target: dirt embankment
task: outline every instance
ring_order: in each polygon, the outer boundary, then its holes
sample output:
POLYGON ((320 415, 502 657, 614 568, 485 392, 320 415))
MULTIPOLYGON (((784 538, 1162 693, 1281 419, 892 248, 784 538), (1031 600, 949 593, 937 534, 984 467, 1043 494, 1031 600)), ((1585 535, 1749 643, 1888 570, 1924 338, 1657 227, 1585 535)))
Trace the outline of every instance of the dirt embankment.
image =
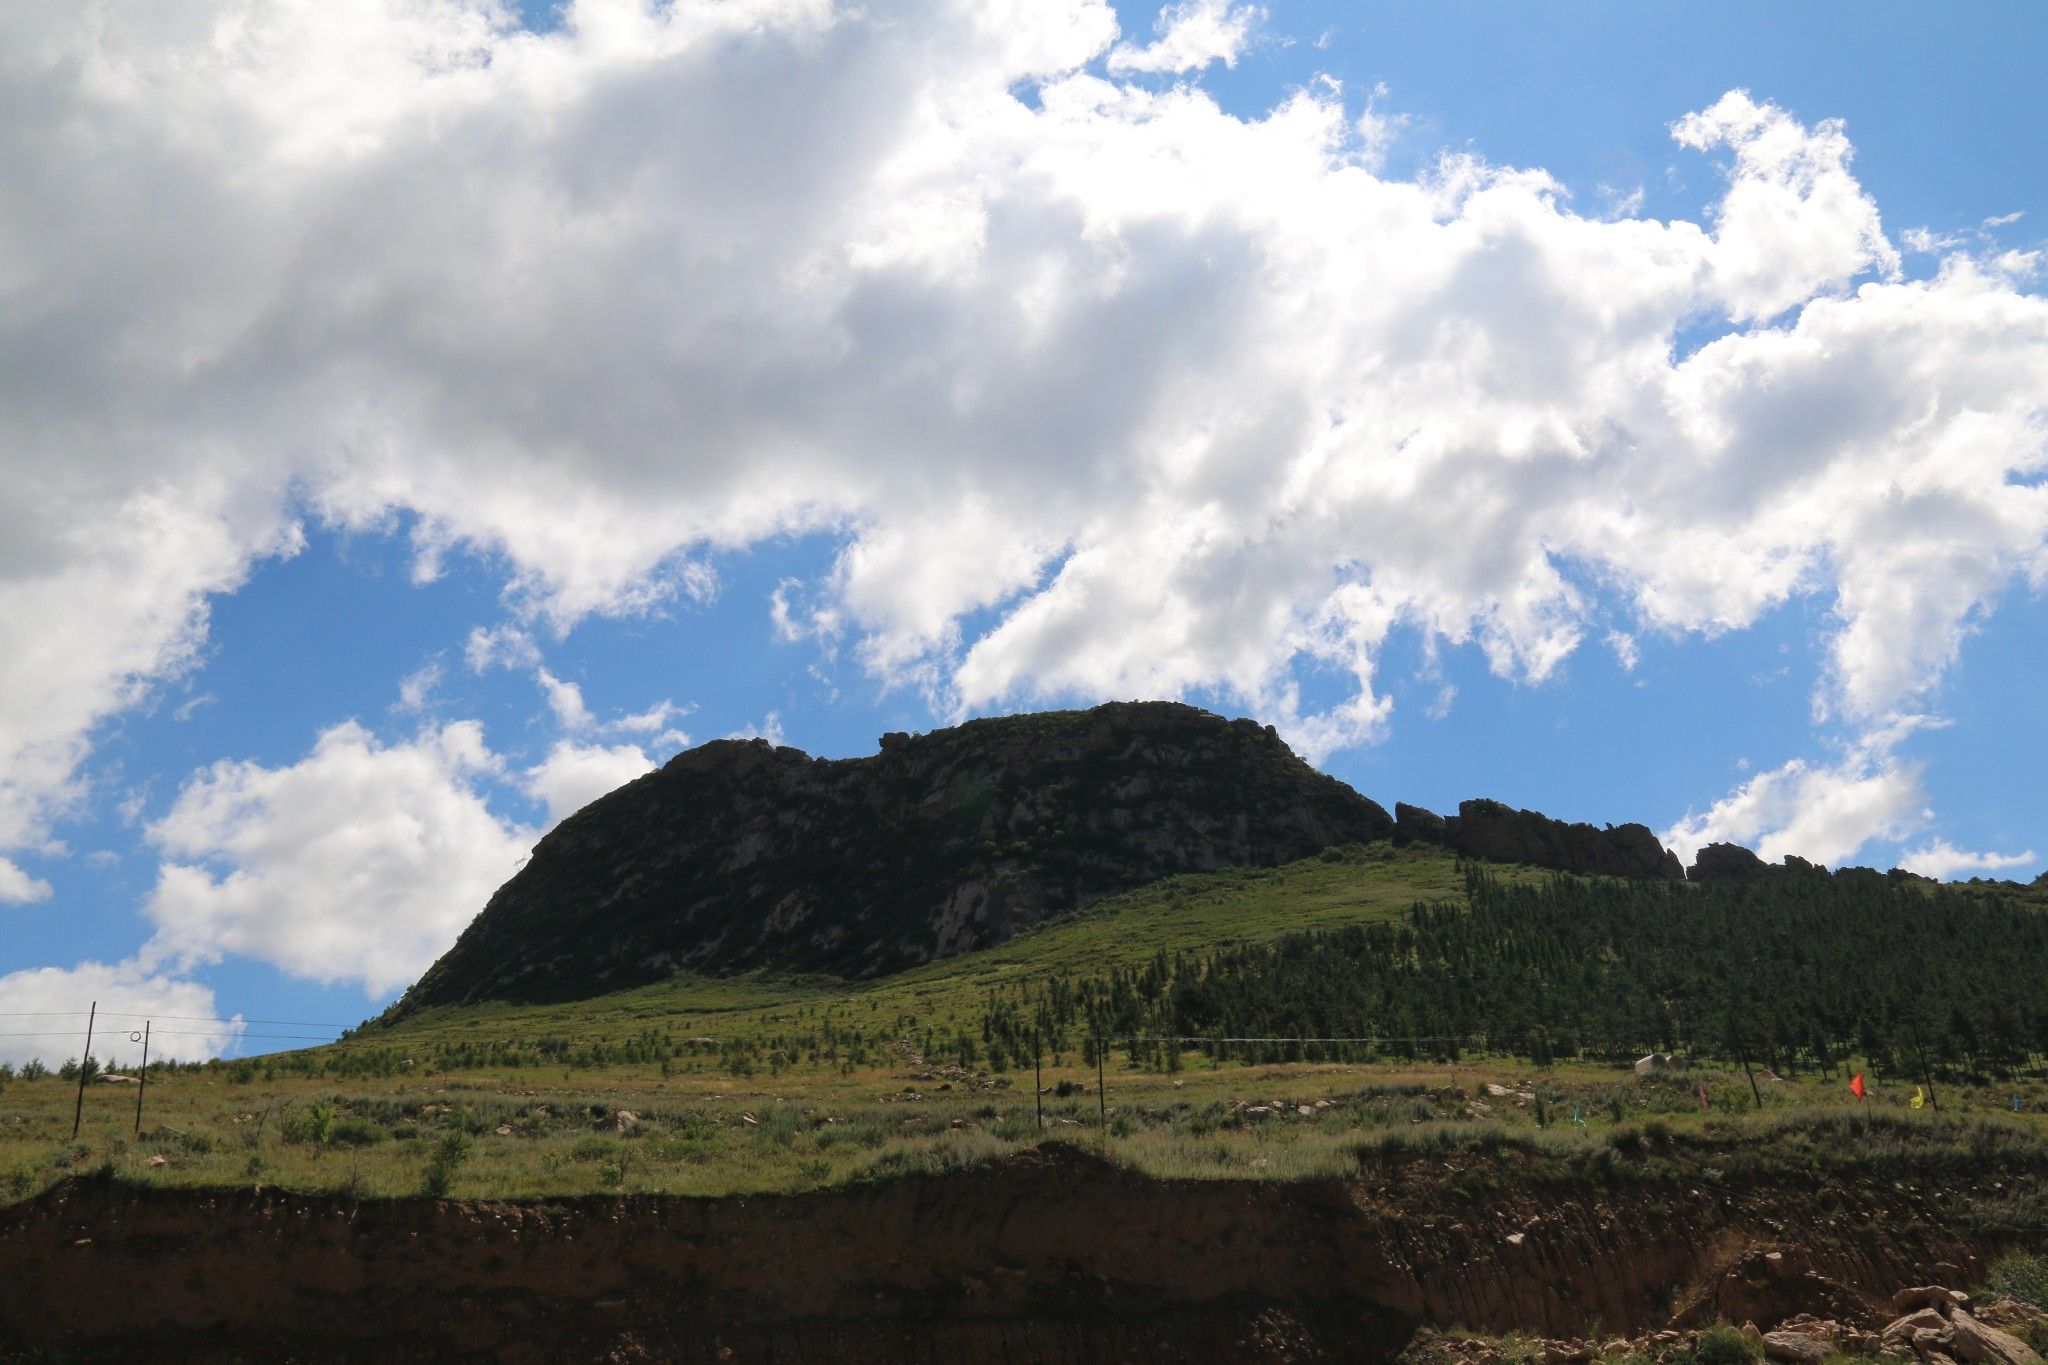
POLYGON ((126 1360, 612 1360, 1093 1362, 1114 1360, 1389 1359, 1422 1322, 1554 1334, 1653 1327, 1722 1315, 1761 1318, 1812 1308, 1874 1310, 1896 1286, 1930 1277, 1967 1281, 2000 1243, 1984 1211, 2048 1194, 2048 1171, 1930 1182, 1909 1171, 1827 1189, 1807 1179, 1620 1182, 1610 1187, 1516 1182, 1512 1155, 1410 1158, 1347 1182, 1272 1184, 1152 1181, 1068 1147, 1051 1147, 976 1171, 808 1196, 695 1199, 642 1197, 515 1204, 415 1201, 365 1202, 274 1192, 186 1192, 77 1181, 0 1212, 0 1357, 126 1360))

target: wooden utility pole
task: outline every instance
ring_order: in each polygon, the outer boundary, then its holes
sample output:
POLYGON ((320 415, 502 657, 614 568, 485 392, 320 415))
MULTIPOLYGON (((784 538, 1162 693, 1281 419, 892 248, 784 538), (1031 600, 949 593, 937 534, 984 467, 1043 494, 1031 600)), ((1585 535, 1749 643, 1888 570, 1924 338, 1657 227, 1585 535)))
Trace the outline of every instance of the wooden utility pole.
POLYGON ((82 1119, 82 1106, 91 1055, 91 1044, 94 1024, 96 1020, 96 999, 91 1005, 84 1053, 79 1065, 79 1086, 74 1118, 73 1141, 77 1139, 82 1119))
POLYGON ((1034 1029, 1034 1073, 1037 1128, 1041 1134, 1044 1128, 1043 1115, 1043 1094, 1041 1041, 1039 1032, 1034 1029))
POLYGON ((138 1077, 137 1102, 135 1120, 135 1133, 139 1138, 142 1122, 144 1093, 146 1089, 151 1022, 146 1020, 142 1038, 142 1059, 138 1077))
POLYGON ((1756 1109, 1762 1109, 1760 1090, 1746 1054, 1746 1046, 1738 1039, 1737 1046, 1739 1055, 1752 1088, 1756 1109))
POLYGON ((1104 1042, 1098 1038, 1096 1046, 1096 1052, 1098 1072, 1098 1090, 1099 1122, 1106 1135, 1106 1096, 1104 1062, 1104 1042))

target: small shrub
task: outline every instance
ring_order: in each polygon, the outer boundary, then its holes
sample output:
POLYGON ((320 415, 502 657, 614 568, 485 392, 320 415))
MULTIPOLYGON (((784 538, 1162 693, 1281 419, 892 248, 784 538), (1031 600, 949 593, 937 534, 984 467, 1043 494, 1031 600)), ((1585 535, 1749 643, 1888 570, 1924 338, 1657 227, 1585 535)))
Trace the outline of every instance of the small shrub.
POLYGON ((1758 1344, 1737 1329, 1725 1323, 1719 1323, 1703 1331, 1692 1355, 1698 1365, 1747 1365, 1761 1355, 1758 1344))
POLYGON ((315 1103, 287 1115, 280 1125, 280 1138, 288 1143, 324 1146, 331 1140, 336 1125, 332 1108, 326 1104, 315 1103))
POLYGON ((344 1118, 333 1122, 329 1140, 333 1145, 354 1148, 368 1147, 384 1141, 389 1136, 383 1127, 369 1120, 354 1118, 344 1118))
POLYGON ((161 1148, 168 1148, 190 1155, 209 1155, 217 1148, 215 1134, 203 1129, 180 1130, 164 1127, 144 1134, 144 1141, 161 1148))
POLYGON ((1984 1292, 1987 1297, 2008 1297, 2048 1310, 2048 1258, 2016 1250, 1999 1259, 1992 1267, 1985 1283, 1984 1292))
POLYGON ((617 1188, 623 1185, 625 1178, 625 1167, 622 1161, 610 1161, 600 1167, 598 1175, 601 1184, 608 1188, 617 1188))
POLYGON ((569 1151, 571 1159, 583 1162, 603 1162, 616 1159, 621 1151, 620 1143, 615 1138, 599 1135, 588 1135, 578 1140, 569 1151))
POLYGON ((867 1120, 852 1120, 823 1126, 815 1132, 814 1141, 821 1151, 840 1146, 873 1148, 882 1146, 889 1138, 879 1123, 867 1120))
POLYGON ((431 1198, 445 1198, 451 1189, 454 1177, 470 1153, 472 1144, 468 1137, 461 1133, 449 1133, 436 1146, 422 1177, 422 1192, 431 1198))
POLYGON ((785 1147, 792 1145, 797 1132, 798 1116, 795 1110, 777 1106, 763 1109, 760 1113, 755 1131, 758 1137, 785 1147))

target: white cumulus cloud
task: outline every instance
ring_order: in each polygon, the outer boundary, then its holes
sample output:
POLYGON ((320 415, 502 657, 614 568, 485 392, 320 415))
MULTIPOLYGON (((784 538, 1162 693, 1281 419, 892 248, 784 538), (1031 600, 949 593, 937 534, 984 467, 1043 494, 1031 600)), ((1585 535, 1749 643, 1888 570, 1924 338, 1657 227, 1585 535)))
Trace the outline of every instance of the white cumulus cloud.
POLYGON ((1750 847, 1768 861, 1777 861, 1789 854, 1826 864, 1845 863, 1874 838, 1902 838, 1920 821, 1924 798, 1918 766, 1896 759, 1887 751, 1855 753, 1832 765, 1796 760, 1755 776, 1701 814, 1689 814, 1660 837, 1688 865, 1705 843, 1728 842, 1750 847))
POLYGON ((93 1056, 129 1066, 140 1060, 140 1044, 128 1037, 151 1019, 152 1058, 196 1059, 219 1055, 244 1031, 239 1019, 218 1019, 214 992, 205 985, 155 971, 134 960, 111 963, 83 962, 71 967, 36 967, 0 975, 0 1015, 10 1016, 0 1030, 0 1060, 18 1064, 36 1058, 53 1068, 65 1059, 83 1056, 88 1012, 96 1003, 99 1013, 94 1022, 93 1056))
MULTIPOLYGON (((1369 740, 1399 721, 1376 674, 1390 632, 1476 647, 1501 675, 1541 682, 1587 640, 1739 630, 1796 595, 1833 609, 1821 706, 1860 734, 1921 703, 2003 592, 2048 582, 2048 308, 2019 268, 1952 251, 1931 279, 1903 279, 1844 126, 1734 91, 1672 125, 1685 154, 1726 158, 1726 184, 1703 222, 1581 216, 1547 175, 1453 155, 1412 180, 1379 169, 1381 115, 1321 81, 1252 119, 1228 114, 1192 83, 1155 90, 1118 74, 1233 59, 1255 31, 1256 11, 1198 0, 1171 8, 1153 45, 1121 48, 1106 4, 575 0, 553 33, 524 33, 482 0, 237 0, 180 9, 84 0, 0 9, 0 180, 0 243, 0 637, 22 645, 0 661, 0 850, 31 848, 81 799, 92 729, 196 656, 209 600, 292 543, 293 516, 413 529, 422 576, 456 552, 502 564, 514 617, 554 626, 716 593, 705 555, 807 530, 840 539, 830 573, 781 590, 783 633, 840 637, 883 684, 922 688, 945 713, 1045 699, 1210 692, 1271 716, 1313 751, 1369 740), (1300 677, 1338 668, 1350 695, 1304 705, 1300 677)), ((195 951, 286 952, 259 903, 185 862, 151 905, 192 893, 195 951)), ((1890 828, 1905 769, 1817 764, 1729 802, 1731 830, 1773 792, 1837 775, 1870 829, 1890 828)), ((539 667, 525 624, 478 635, 470 666, 539 667)), ((1816 823, 1810 855, 1849 845, 1846 814, 1816 823)), ((417 952, 370 955, 361 979, 394 980, 417 952)))
POLYGON ((21 904, 47 899, 53 890, 48 882, 30 875, 15 863, 5 858, 0 858, 0 904, 21 904))
POLYGON ((1905 853, 1899 863, 1906 870, 1939 880, 1953 880, 1966 874, 1997 873, 2030 866, 2037 860, 2032 850, 2014 854, 1969 851, 1957 848, 1946 839, 1937 838, 1905 853))
POLYGON ((584 745, 563 741, 552 746, 543 761, 522 773, 522 789, 547 807, 549 823, 558 822, 595 800, 653 769, 654 765, 645 752, 636 745, 584 745))
POLYGON ((1106 66, 1113 73, 1178 73, 1198 69, 1218 61, 1232 67, 1267 15, 1263 7, 1231 3, 1227 0, 1187 0, 1162 8, 1156 26, 1157 40, 1140 48, 1122 42, 1110 51, 1106 66))
POLYGON ((573 682, 560 679, 546 668, 536 670, 536 677, 558 725, 566 731, 575 732, 589 729, 594 724, 594 718, 585 703, 579 686, 573 682))
POLYGON ((176 965, 214 961, 227 954, 257 958, 295 975, 326 983, 353 982, 375 997, 408 983, 449 945, 497 887, 517 870, 538 832, 501 822, 488 808, 478 786, 503 771, 475 721, 460 721, 424 731, 411 741, 385 745, 352 721, 325 731, 305 759, 278 769, 247 762, 220 762, 203 771, 182 789, 169 812, 147 831, 166 859, 145 907, 156 933, 143 952, 145 962, 176 965))

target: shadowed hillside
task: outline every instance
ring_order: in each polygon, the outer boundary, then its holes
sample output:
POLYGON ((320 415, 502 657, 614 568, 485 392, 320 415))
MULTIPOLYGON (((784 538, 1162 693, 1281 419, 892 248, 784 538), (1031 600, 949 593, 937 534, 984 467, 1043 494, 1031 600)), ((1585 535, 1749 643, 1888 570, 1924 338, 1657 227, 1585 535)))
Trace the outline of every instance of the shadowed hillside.
POLYGON ((757 740, 707 743, 587 807, 550 834, 453 947, 394 1008, 393 1018, 436 1005, 579 998, 662 980, 679 970, 727 972, 769 967, 868 977, 1001 942, 1045 918, 1176 873, 1289 863, 1329 846, 1386 838, 1394 823, 1381 807, 1303 762, 1267 727, 1171 703, 1139 703, 981 720, 922 736, 888 735, 875 757, 829 761, 757 740))

